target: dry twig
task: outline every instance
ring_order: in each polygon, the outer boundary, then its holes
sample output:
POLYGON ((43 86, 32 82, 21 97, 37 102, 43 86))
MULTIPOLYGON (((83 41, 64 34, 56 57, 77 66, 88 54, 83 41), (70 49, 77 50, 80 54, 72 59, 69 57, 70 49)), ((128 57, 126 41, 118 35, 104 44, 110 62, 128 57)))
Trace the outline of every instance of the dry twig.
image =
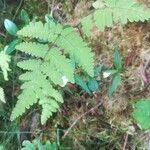
POLYGON ((102 105, 103 101, 102 103, 102 99, 101 101, 89 110, 78 117, 72 124, 64 134, 62 138, 63 139, 66 137, 71 130, 77 123, 78 121, 89 113, 93 111, 101 105, 102 105))
POLYGON ((125 137, 125 140, 122 150, 126 150, 126 148, 128 140, 128 132, 125 137))

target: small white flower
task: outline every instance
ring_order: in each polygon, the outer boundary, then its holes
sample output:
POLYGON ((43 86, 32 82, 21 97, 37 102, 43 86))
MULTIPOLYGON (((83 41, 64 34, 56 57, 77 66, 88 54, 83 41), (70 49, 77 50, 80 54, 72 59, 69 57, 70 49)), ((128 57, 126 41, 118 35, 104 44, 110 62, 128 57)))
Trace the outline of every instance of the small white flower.
POLYGON ((112 74, 109 72, 104 72, 103 74, 103 78, 106 78, 110 76, 112 74))
POLYGON ((64 87, 67 83, 69 81, 66 76, 64 76, 62 77, 63 83, 62 87, 64 87))

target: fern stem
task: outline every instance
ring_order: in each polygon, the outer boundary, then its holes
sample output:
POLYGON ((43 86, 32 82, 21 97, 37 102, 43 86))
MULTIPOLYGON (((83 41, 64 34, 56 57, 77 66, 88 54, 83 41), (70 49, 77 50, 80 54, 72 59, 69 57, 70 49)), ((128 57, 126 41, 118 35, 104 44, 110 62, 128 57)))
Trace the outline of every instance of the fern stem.
POLYGON ((15 93, 16 79, 15 74, 16 70, 17 58, 18 51, 16 51, 13 64, 12 73, 13 74, 12 79, 12 102, 13 108, 15 105, 15 93))

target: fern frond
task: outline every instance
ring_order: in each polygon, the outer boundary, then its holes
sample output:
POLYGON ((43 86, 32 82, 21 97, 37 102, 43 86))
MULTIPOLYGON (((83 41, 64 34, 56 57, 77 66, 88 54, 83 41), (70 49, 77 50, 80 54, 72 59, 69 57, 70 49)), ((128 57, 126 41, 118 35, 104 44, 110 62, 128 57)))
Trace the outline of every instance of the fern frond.
POLYGON ((90 36, 91 35, 91 31, 93 27, 93 24, 92 15, 89 15, 83 18, 81 24, 82 22, 82 29, 84 33, 86 33, 87 36, 90 36))
POLYGON ((25 81, 29 81, 35 79, 36 75, 36 72, 29 71, 25 73, 20 75, 19 78, 20 80, 25 81))
POLYGON ((49 77, 54 84, 59 85, 63 85, 62 74, 63 73, 58 72, 55 67, 54 65, 49 62, 47 62, 43 63, 43 65, 41 67, 41 69, 42 73, 49 77))
MULTIPOLYGON (((11 60, 10 56, 5 53, 5 52, 8 47, 9 46, 6 46, 3 51, 0 52, 0 67, 2 71, 4 78, 7 82, 8 78, 8 71, 12 70, 9 68, 9 63, 11 60)), ((0 89, 0 101, 4 103, 6 102, 5 97, 4 90, 1 86, 0 89)))
POLYGON ((56 41, 57 45, 60 47, 65 48, 63 49, 71 55, 74 56, 75 60, 75 61, 78 65, 79 66, 83 68, 89 75, 93 77, 94 74, 93 73, 94 60, 93 59, 94 54, 92 53, 90 48, 88 47, 86 43, 83 42, 83 41, 73 29, 72 27, 68 27, 64 29, 59 37, 56 41))
POLYGON ((58 112, 57 111, 59 107, 58 103, 54 100, 50 98, 44 98, 39 101, 39 105, 42 105, 42 110, 41 119, 41 123, 44 124, 47 120, 50 116, 51 117, 54 112, 58 112))
MULTIPOLYGON (((46 78, 42 73, 36 72, 27 72, 26 74, 22 75, 21 75, 23 79, 27 80, 21 87, 22 90, 23 88, 23 92, 18 96, 18 100, 16 105, 13 111, 11 116, 11 120, 13 120, 21 115, 34 104, 38 102, 39 99, 39 104, 42 105, 43 109, 44 110, 45 110, 44 108, 48 106, 45 106, 45 102, 51 109, 51 116, 53 112, 56 112, 53 110, 57 110, 59 107, 58 103, 62 103, 63 101, 63 99, 60 93, 52 87, 46 78), (45 99, 49 102, 44 101, 44 99, 43 98, 47 97, 47 99, 45 99), (30 78, 33 77, 35 78, 30 78)), ((46 115, 45 112, 42 112, 43 115, 46 115)), ((43 122, 42 123, 43 125, 43 122)))
POLYGON ((47 44, 41 44, 34 42, 22 42, 24 43, 20 43, 20 44, 16 46, 16 50, 17 49, 28 54, 32 56, 43 58, 44 58, 47 53, 49 49, 49 48, 47 44))
POLYGON ((30 59, 28 60, 24 60, 17 63, 17 66, 24 70, 32 70, 30 71, 34 70, 38 70, 40 68, 42 61, 40 60, 34 59, 30 59))
POLYGON ((45 41, 54 42, 58 36, 61 32, 63 28, 63 26, 59 24, 53 23, 55 22, 47 23, 43 24, 40 20, 39 22, 33 22, 35 23, 31 22, 30 24, 19 31, 16 33, 21 36, 33 38, 40 39, 45 41))
POLYGON ((105 0, 103 3, 105 4, 102 4, 102 1, 97 0, 94 4, 93 6, 96 8, 95 12, 91 15, 87 17, 83 18, 83 19, 81 22, 82 25, 86 35, 90 35, 90 30, 96 25, 100 31, 104 31, 105 27, 112 27, 114 23, 118 23, 119 22, 123 24, 125 24, 129 21, 130 22, 144 21, 149 19, 150 17, 150 9, 148 8, 146 9, 144 5, 140 4, 135 0, 105 0), (91 23, 91 22, 93 22, 93 27, 91 23), (89 21, 89 26, 88 24, 89 21))
POLYGON ((11 116, 11 120, 13 120, 22 115, 26 110, 27 109, 29 109, 33 104, 37 103, 38 100, 35 93, 34 92, 32 88, 28 87, 29 88, 22 91, 24 92, 20 93, 22 94, 18 96, 18 100, 16 105, 12 112, 11 116))
POLYGON ((41 22, 34 22, 36 23, 31 22, 30 24, 26 26, 17 33, 19 36, 28 37, 31 39, 27 42, 23 42, 16 46, 16 49, 20 50, 20 51, 25 53, 31 55, 30 59, 21 61, 16 65, 22 69, 27 71, 19 77, 24 82, 21 87, 22 93, 18 96, 18 101, 12 113, 11 120, 12 120, 21 115, 25 112, 26 108, 27 109, 35 103, 37 103, 42 106, 41 124, 44 124, 51 115, 59 109, 59 103, 63 103, 63 98, 59 91, 53 88, 52 81, 55 85, 64 86, 69 82, 74 83, 74 76, 75 68, 71 63, 73 57, 74 63, 78 64, 78 66, 83 68, 90 76, 94 76, 94 67, 93 62, 94 64, 93 54, 91 50, 83 40, 77 34, 72 27, 64 27, 60 24, 57 24, 53 22, 44 24, 41 22), (45 44, 38 43, 42 40, 45 44), (26 96, 28 91, 30 95, 26 96))
POLYGON ((24 28, 17 32, 18 35, 26 37, 35 38, 47 41, 49 36, 49 32, 48 28, 44 27, 43 23, 39 21, 40 22, 30 22, 29 25, 25 26, 24 28))
POLYGON ((112 13, 109 8, 107 8, 103 10, 96 10, 94 14, 94 18, 96 26, 98 27, 100 31, 104 31, 105 27, 109 27, 113 26, 113 22, 112 13))
POLYGON ((1 51, 0 54, 0 67, 2 70, 3 75, 5 80, 7 81, 8 79, 8 71, 10 71, 9 64, 9 63, 11 60, 9 55, 5 54, 5 50, 3 51, 1 51))
POLYGON ((36 23, 31 23, 27 26, 22 29, 17 33, 18 35, 27 37, 41 39, 47 41, 48 41, 51 43, 56 44, 61 48, 63 48, 66 52, 75 57, 75 60, 77 64, 81 67, 91 76, 95 75, 94 74, 93 72, 94 68, 93 68, 94 66, 93 53, 92 53, 90 48, 88 48, 87 44, 84 42, 83 41, 81 37, 79 37, 72 27, 67 27, 63 28, 63 26, 59 24, 56 24, 52 22, 50 23, 42 24, 42 22, 34 22, 36 23), (84 58, 82 57, 83 55, 84 57, 84 58), (46 35, 45 33, 46 31, 46 35))
POLYGON ((69 59, 68 59, 63 55, 62 54, 57 48, 53 48, 53 50, 52 48, 45 59, 51 62, 49 63, 52 65, 53 65, 57 72, 59 72, 63 75, 61 76, 66 76, 68 80, 69 81, 73 83, 74 83, 74 71, 72 66, 68 63, 69 61, 69 59))

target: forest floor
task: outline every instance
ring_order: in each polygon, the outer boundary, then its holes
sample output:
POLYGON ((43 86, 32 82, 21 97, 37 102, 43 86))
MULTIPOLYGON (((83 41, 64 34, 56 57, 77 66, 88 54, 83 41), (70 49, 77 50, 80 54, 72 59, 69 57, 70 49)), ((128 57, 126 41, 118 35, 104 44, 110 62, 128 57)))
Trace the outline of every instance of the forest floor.
MULTIPOLYGON (((103 86, 94 96, 89 96, 85 94, 77 94, 73 95, 69 94, 65 94, 65 102, 62 106, 59 112, 52 117, 45 126, 41 126, 39 122, 39 115, 35 109, 27 113, 27 115, 20 120, 13 123, 9 122, 10 111, 12 108, 9 109, 12 97, 12 89, 14 100, 19 91, 19 82, 16 74, 12 73, 10 77, 11 80, 6 83, 2 82, 8 98, 9 104, 1 108, 0 112, 4 112, 1 117, 6 117, 6 122, 0 122, 0 129, 1 139, 0 144, 6 142, 6 145, 14 144, 13 139, 17 138, 17 140, 21 141, 25 139, 29 140, 40 135, 43 140, 51 139, 55 140, 56 135, 62 145, 60 149, 83 150, 142 150, 147 149, 149 136, 137 126, 132 118, 133 105, 138 99, 150 97, 150 91, 149 82, 145 83, 145 78, 143 70, 150 57, 150 22, 145 22, 143 23, 128 23, 127 25, 117 24, 112 28, 106 28, 104 32, 99 32, 96 28, 92 33, 91 37, 85 39, 95 53, 95 65, 99 64, 111 68, 113 65, 113 51, 115 43, 119 44, 122 60, 125 70, 123 74, 123 79, 119 88, 110 100, 107 93, 108 85, 103 86), (29 131, 31 134, 22 133, 20 137, 17 137, 17 133, 13 135, 10 133, 16 130, 22 132, 29 131), (6 133, 1 131, 6 131, 6 133)), ((47 11, 47 2, 40 0, 25 0, 23 1, 17 13, 15 8, 18 8, 19 0, 14 2, 6 1, 6 5, 4 9, 4 2, 0 0, 0 14, 1 18, 0 23, 0 33, 5 33, 3 26, 3 20, 6 18, 12 18, 16 14, 15 20, 18 21, 18 15, 21 8, 23 8, 33 17, 37 16, 43 19, 47 11)), ((78 24, 80 19, 89 14, 92 6, 92 1, 81 0, 65 0, 65 2, 60 0, 59 4, 60 6, 60 11, 55 14, 56 19, 63 23, 70 24, 74 26, 78 24)), ((4 39, 2 36, 0 39, 4 44, 9 38, 4 39)), ((150 73, 150 68, 146 66, 147 73, 150 73)), ((107 81, 109 86, 110 81, 107 81)))

